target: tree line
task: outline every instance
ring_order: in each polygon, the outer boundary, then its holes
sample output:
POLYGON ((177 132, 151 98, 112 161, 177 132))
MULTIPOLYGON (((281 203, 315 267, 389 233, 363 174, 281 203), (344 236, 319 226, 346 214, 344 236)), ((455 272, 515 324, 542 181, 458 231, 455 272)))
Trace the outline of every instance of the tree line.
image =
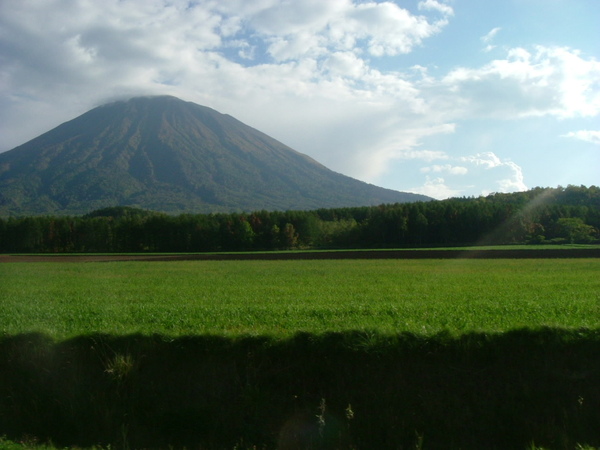
POLYGON ((568 186, 555 188, 537 188, 524 192, 423 202, 305 211, 257 211, 248 213, 184 214, 175 216, 127 207, 106 208, 81 216, 35 216, 0 218, 0 252, 61 252, 200 252, 270 250, 307 248, 386 248, 535 243, 579 243, 600 242, 600 187, 568 186))

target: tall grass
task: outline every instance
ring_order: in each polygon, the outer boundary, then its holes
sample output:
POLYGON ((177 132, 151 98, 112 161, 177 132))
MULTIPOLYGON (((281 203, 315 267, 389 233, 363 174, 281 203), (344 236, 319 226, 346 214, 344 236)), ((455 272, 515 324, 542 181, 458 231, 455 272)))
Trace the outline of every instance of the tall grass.
POLYGON ((6 335, 38 331, 59 339, 90 333, 125 334, 138 333, 176 336, 201 334, 290 336, 300 331, 315 333, 354 330, 371 330, 386 334, 405 332, 430 335, 445 331, 455 334, 470 332, 501 332, 522 327, 600 328, 600 259, 549 260, 464 260, 275 261, 219 261, 72 263, 0 263, 0 331, 6 335))

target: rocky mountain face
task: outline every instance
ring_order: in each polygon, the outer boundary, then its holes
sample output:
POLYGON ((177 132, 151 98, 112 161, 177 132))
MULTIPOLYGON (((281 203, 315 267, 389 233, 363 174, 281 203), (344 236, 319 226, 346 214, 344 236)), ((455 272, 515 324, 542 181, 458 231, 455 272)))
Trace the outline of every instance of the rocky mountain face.
POLYGON ((22 145, 0 155, 0 215, 79 214, 110 206, 129 206, 171 213, 196 213, 265 210, 314 209, 431 200, 424 196, 385 189, 333 172, 309 157, 294 150, 233 118, 206 107, 168 96, 135 98, 98 107, 22 145))

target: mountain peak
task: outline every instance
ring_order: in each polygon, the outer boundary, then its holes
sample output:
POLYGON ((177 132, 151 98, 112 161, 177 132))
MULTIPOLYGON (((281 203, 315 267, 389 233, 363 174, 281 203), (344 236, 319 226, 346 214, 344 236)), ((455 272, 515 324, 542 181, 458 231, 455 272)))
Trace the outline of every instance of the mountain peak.
POLYGON ((82 214, 106 206, 129 206, 171 213, 329 208, 424 200, 429 197, 383 189, 331 171, 311 158, 294 150, 233 118, 207 107, 184 101, 172 96, 137 97, 100 106, 14 149, 0 155, 0 215, 23 214, 82 214))

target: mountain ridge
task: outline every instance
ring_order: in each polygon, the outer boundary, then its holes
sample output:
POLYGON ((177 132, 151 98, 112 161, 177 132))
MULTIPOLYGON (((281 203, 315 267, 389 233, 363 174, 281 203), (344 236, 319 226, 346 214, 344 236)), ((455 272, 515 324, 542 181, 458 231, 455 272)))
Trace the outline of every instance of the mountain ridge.
POLYGON ((0 154, 0 215, 79 214, 110 206, 129 206, 169 213, 200 212, 225 212, 267 209, 277 210, 312 209, 429 200, 426 196, 389 190, 362 182, 332 171, 306 155, 300 153, 229 115, 220 113, 210 108, 169 96, 138 97, 99 106, 11 150, 0 154))

